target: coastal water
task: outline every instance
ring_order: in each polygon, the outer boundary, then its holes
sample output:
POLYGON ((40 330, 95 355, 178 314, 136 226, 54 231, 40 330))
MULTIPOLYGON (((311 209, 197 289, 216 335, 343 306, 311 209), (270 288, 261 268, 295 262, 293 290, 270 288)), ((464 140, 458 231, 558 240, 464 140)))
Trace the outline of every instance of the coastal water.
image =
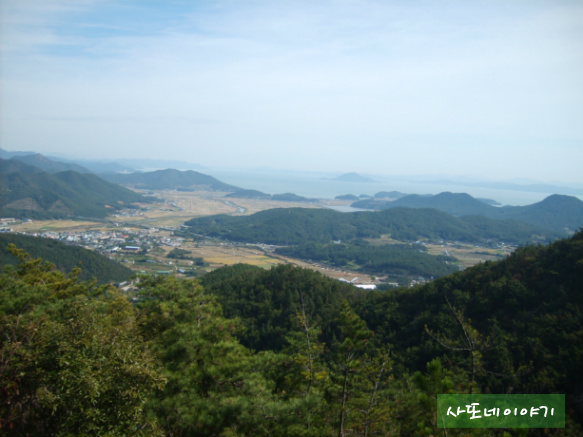
POLYGON ((549 191, 528 191, 512 189, 505 189, 477 186, 460 182, 437 182, 431 181, 429 176, 426 180, 419 178, 373 176, 371 182, 353 182, 333 180, 334 175, 327 174, 295 172, 279 172, 260 170, 253 171, 229 170, 215 170, 207 173, 223 182, 246 189, 253 189, 269 194, 293 193, 300 196, 318 199, 334 199, 336 196, 350 194, 357 196, 365 195, 372 196, 381 191, 396 191, 407 194, 429 194, 434 195, 443 192, 466 193, 476 198, 482 198, 494 200, 502 205, 512 205, 521 206, 538 202, 553 194, 566 194, 549 191))

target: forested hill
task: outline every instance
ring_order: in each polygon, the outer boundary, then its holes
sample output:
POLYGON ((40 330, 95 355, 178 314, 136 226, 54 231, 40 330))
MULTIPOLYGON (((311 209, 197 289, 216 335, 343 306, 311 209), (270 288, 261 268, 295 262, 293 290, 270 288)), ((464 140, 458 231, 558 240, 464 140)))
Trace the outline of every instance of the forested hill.
POLYGON ((106 173, 99 175, 110 182, 137 188, 158 190, 156 189, 209 190, 207 189, 231 192, 240 190, 240 188, 224 183, 211 176, 207 175, 191 170, 183 171, 171 169, 148 172, 124 174, 120 173, 106 173))
POLYGON ((0 272, 0 388, 1 427, 11 435, 45 436, 50 435, 164 435, 276 437, 299 436, 401 436, 422 437, 445 434, 436 421, 436 395, 446 393, 566 393, 567 419, 565 429, 447 429, 447 436, 502 437, 581 436, 583 384, 583 232, 547 246, 527 246, 500 262, 482 264, 421 287, 384 293, 360 290, 312 271, 284 265, 268 271, 241 265, 217 270, 200 282, 167 276, 142 277, 130 299, 113 289, 86 283, 23 258, 17 268, 0 272))
POLYGON ((583 394, 583 230, 568 239, 558 241, 547 246, 527 246, 517 250, 505 260, 480 264, 462 272, 447 276, 415 289, 388 294, 370 294, 355 304, 357 311, 379 338, 403 352, 397 360, 403 369, 420 369, 433 358, 438 357, 464 372, 484 393, 563 393, 567 395, 567 407, 569 414, 580 422, 583 417, 583 406, 580 401, 583 394))
POLYGON ((478 215, 495 219, 513 219, 544 228, 559 231, 569 230, 573 232, 583 226, 583 202, 576 197, 563 195, 552 195, 537 203, 525 206, 513 206, 495 207, 464 193, 455 193, 445 192, 434 196, 409 195, 392 201, 373 199, 362 200, 352 203, 353 207, 366 209, 381 210, 400 207, 417 208, 434 208, 455 216, 478 215))
POLYGON ((563 393, 567 395, 567 406, 570 416, 580 421, 583 416, 583 406, 577 401, 583 394, 583 231, 569 239, 557 241, 548 246, 529 246, 518 249, 504 261, 488 262, 413 289, 401 289, 395 292, 365 292, 322 276, 318 273, 289 266, 281 266, 268 271, 241 265, 217 270, 202 279, 206 289, 218 296, 227 316, 240 318, 247 329, 239 335, 242 343, 256 350, 281 350, 285 345, 299 313, 308 315, 310 324, 320 329, 320 342, 331 345, 335 340, 343 301, 349 302, 374 335, 374 345, 380 349, 391 344, 395 375, 403 376, 416 371, 424 372, 427 364, 438 358, 447 368, 447 375, 456 382, 456 392, 507 393, 563 393))
POLYGON ((69 272, 75 267, 81 267, 80 279, 85 280, 97 279, 99 283, 120 282, 127 280, 134 274, 132 270, 95 252, 81 247, 68 245, 56 240, 46 238, 29 236, 20 234, 0 233, 0 271, 7 265, 17 265, 19 260, 8 251, 9 244, 14 244, 17 248, 22 249, 34 258, 40 258, 55 265, 57 269, 63 272, 69 272))
POLYGON ((338 239, 344 241, 360 238, 376 238, 386 234, 397 240, 412 241, 419 239, 477 242, 492 240, 522 243, 536 241, 541 238, 551 240, 565 235, 560 232, 542 229, 532 225, 510 220, 504 221, 475 216, 457 217, 432 209, 397 208, 381 211, 345 213, 324 209, 288 208, 262 211, 249 216, 238 216, 218 215, 192 219, 184 224, 188 227, 187 233, 221 238, 233 241, 282 245, 294 245, 308 243, 328 243, 338 239))
POLYGON ((118 209, 130 207, 134 202, 149 202, 153 200, 126 188, 106 181, 92 174, 83 174, 72 171, 67 171, 51 174, 44 172, 35 172, 33 167, 22 163, 14 164, 1 160, 3 170, 0 174, 0 214, 5 217, 52 218, 81 217, 103 218, 110 212, 118 209))

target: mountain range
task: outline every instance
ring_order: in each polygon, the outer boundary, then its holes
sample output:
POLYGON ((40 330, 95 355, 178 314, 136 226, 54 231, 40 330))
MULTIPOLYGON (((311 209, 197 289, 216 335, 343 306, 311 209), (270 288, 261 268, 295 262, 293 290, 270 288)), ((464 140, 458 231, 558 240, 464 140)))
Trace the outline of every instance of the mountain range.
MULTIPOLYGON (((36 168, 35 172, 41 170, 50 173, 55 173, 63 171, 75 171, 81 173, 91 173, 88 169, 80 165, 72 163, 68 163, 51 159, 41 154, 33 153, 34 154, 18 155, 14 155, 8 159, 0 157, 6 161, 18 161, 36 168)), ((9 165, 9 162, 8 163, 2 165, 9 165)))
MULTIPOLYGON (((271 195, 255 190, 246 190, 223 182, 211 176, 191 170, 183 171, 171 169, 132 173, 111 173, 92 174, 84 167, 77 164, 57 161, 37 153, 21 152, 8 152, 0 149, 0 157, 1 194, 0 205, 2 216, 41 218, 70 217, 105 217, 110 210, 126 207, 136 202, 147 202, 147 198, 121 186, 155 190, 212 190, 228 192, 228 197, 273 199, 287 201, 312 202, 315 200, 290 193, 271 195)), ((455 217, 472 216, 498 220, 513 220, 531 225, 541 230, 551 230, 555 236, 566 235, 583 227, 583 202, 575 197, 563 195, 552 195, 540 202, 525 206, 495 206, 493 201, 473 198, 470 194, 445 192, 435 195, 406 194, 396 191, 386 192, 378 192, 373 198, 366 198, 352 203, 352 207, 368 210, 382 210, 396 208, 436 209, 455 217)), ((348 173, 336 179, 361 181, 367 179, 355 173, 348 173)))
POLYGON ((24 217, 37 219, 52 218, 80 217, 103 218, 113 210, 130 207, 134 202, 152 202, 151 198, 146 197, 124 187, 108 182, 93 174, 80 173, 69 170, 52 174, 14 159, 6 160, 0 158, 0 214, 4 217, 24 217))
POLYGON ((517 220, 537 226, 558 231, 575 231, 583 226, 583 202, 576 197, 563 195, 552 195, 537 203, 525 206, 507 206, 499 207, 493 206, 464 193, 456 193, 444 192, 434 196, 408 195, 392 201, 373 199, 360 200, 350 205, 356 208, 375 210, 384 210, 394 208, 433 208, 455 216, 463 216, 476 215, 501 220, 510 219, 517 220))

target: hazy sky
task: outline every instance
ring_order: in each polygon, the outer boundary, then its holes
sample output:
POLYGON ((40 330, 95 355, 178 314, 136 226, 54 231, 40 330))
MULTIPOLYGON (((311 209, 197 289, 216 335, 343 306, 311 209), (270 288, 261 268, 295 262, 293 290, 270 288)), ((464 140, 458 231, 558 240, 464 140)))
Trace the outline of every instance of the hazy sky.
POLYGON ((583 177, 583 3, 579 0, 428 0, 190 1, 117 0, 1 0, 1 147, 8 150, 28 150, 92 158, 130 158, 179 159, 208 166, 255 167, 388 174, 451 174, 506 180, 518 177, 552 181, 582 181, 583 177))

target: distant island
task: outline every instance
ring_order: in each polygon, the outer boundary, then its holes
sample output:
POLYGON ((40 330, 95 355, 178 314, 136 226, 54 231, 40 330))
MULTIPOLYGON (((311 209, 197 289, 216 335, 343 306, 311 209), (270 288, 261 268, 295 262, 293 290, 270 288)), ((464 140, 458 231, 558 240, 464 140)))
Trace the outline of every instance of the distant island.
POLYGON ((365 183, 376 182, 375 180, 362 176, 357 173, 353 172, 349 173, 346 173, 340 176, 334 178, 328 179, 333 181, 348 182, 352 182, 365 183))
POLYGON ((234 198, 258 199, 265 200, 283 201, 292 202, 309 202, 311 203, 318 202, 318 199, 312 199, 301 196, 291 193, 287 193, 270 195, 257 190, 242 189, 226 195, 225 197, 234 198))

